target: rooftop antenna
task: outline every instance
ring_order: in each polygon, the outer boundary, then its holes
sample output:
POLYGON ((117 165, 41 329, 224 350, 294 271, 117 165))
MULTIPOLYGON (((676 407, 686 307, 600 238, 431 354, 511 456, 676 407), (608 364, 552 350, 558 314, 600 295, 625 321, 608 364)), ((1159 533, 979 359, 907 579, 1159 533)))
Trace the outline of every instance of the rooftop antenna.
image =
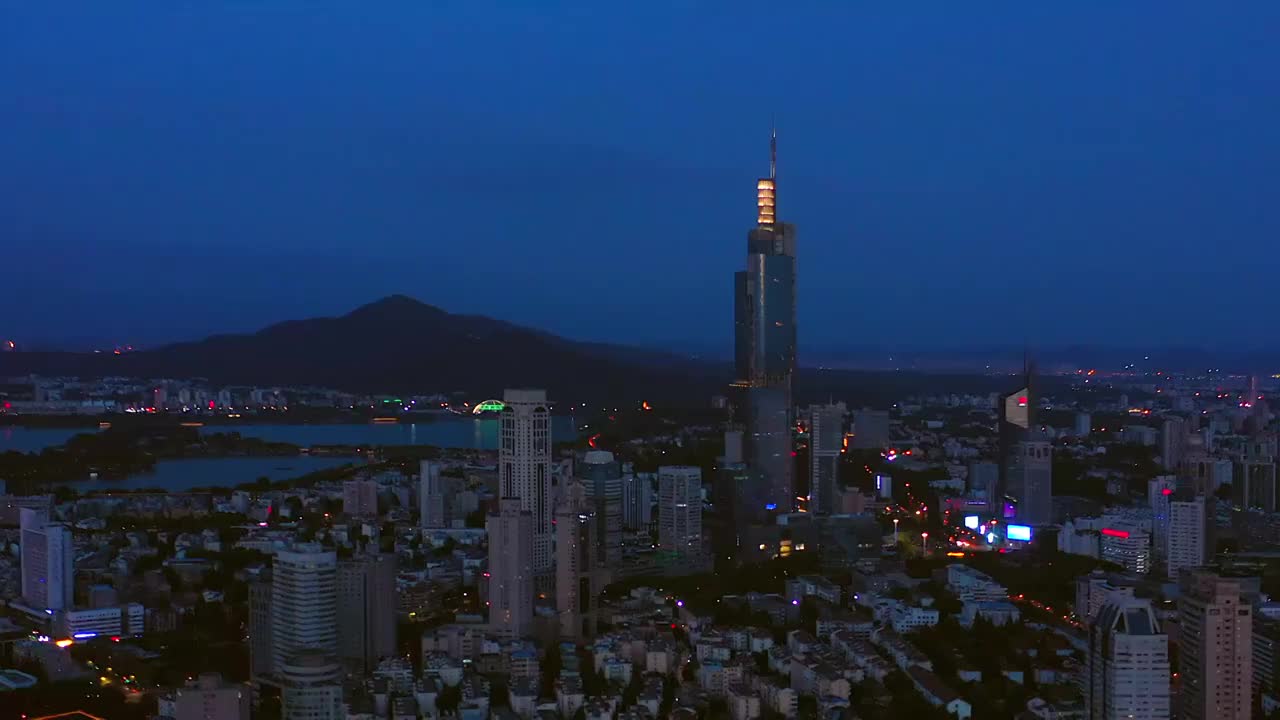
POLYGON ((777 143, 776 122, 771 116, 771 149, 770 172, 770 179, 776 179, 776 165, 777 143))

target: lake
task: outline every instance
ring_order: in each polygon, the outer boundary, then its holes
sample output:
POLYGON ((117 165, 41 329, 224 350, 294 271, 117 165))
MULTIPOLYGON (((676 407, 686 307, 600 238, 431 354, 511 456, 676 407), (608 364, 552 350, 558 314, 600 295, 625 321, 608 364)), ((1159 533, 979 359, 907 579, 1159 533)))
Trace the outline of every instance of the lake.
MULTIPOLYGON (((450 448, 494 449, 498 447, 498 418, 492 416, 483 418, 443 418, 437 421, 399 424, 328 424, 296 425, 274 424, 210 425, 202 428, 202 432, 237 432, 244 436, 308 447, 315 445, 404 445, 419 444, 450 448)), ((97 432, 91 428, 29 428, 0 425, 0 451, 38 452, 46 448, 61 445, 76 433, 97 432)), ((573 419, 568 416, 555 416, 552 420, 553 439, 558 441, 575 439, 576 433, 573 419)))
POLYGON ((217 486, 226 487, 252 482, 263 476, 275 481, 293 478, 318 470, 363 462, 360 458, 294 456, 290 457, 240 457, 161 460, 156 463, 153 472, 136 474, 123 479, 72 480, 58 483, 83 493, 95 490, 129 490, 155 488, 173 492, 181 492, 192 488, 217 486))

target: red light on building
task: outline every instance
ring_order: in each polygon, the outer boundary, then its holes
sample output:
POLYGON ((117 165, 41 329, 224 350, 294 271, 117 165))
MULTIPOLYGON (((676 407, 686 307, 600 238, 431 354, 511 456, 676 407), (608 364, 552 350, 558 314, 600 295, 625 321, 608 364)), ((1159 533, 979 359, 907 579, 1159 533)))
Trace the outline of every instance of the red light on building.
POLYGON ((1130 538, 1130 533, 1127 531, 1108 528, 1104 528, 1100 530, 1102 535, 1124 539, 1130 538))
POLYGON ((1168 496, 1173 494, 1173 490, 1170 488, 1162 488, 1162 493, 1164 496, 1168 496))

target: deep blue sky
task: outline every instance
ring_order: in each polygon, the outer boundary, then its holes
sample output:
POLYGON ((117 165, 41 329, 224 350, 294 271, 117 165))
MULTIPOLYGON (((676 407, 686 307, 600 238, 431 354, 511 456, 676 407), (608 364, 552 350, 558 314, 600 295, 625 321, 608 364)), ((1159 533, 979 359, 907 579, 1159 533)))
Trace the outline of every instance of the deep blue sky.
POLYGON ((753 220, 753 179, 766 171, 769 116, 779 118, 780 215, 799 226, 801 345, 978 345, 993 343, 1218 343, 1275 339, 1280 233, 1280 2, 1252 2, 891 3, 614 3, 220 1, 68 3, 0 1, 0 333, 29 338, 91 337, 146 342, 249 329, 286 318, 339 313, 388 293, 405 293, 453 311, 482 313, 587 339, 727 346, 731 330, 731 273, 743 264, 744 236, 753 220))

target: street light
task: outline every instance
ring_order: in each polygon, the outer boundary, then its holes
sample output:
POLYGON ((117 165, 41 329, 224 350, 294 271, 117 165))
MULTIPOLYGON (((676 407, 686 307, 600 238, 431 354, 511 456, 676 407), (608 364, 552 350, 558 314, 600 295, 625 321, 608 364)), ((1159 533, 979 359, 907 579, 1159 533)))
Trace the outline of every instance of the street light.
POLYGON ((899 539, 898 532, 899 518, 894 518, 893 522, 895 530, 894 533, 895 543, 895 547, 898 543, 899 539))
POLYGON ((921 532, 922 542, 922 552, 927 555, 927 544, 928 532, 921 532))

